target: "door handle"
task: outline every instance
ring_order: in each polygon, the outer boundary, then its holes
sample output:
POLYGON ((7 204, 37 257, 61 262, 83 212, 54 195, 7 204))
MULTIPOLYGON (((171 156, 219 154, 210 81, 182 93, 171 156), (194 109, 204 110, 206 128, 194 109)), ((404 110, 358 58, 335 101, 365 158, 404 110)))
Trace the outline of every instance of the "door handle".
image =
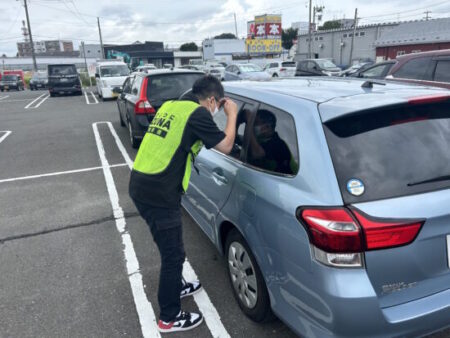
POLYGON ((213 180, 214 180, 216 184, 220 185, 224 185, 228 184, 228 180, 221 172, 213 171, 212 174, 213 180))

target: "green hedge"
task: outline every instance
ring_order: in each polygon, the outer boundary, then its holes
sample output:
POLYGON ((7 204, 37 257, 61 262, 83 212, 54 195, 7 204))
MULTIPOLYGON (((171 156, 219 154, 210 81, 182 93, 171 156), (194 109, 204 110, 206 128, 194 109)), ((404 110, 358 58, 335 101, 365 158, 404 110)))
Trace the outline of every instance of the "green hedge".
MULTIPOLYGON (((89 77, 87 73, 80 73, 81 83, 82 81, 82 86, 87 87, 89 87, 90 86, 89 77)), ((96 84, 96 78, 91 76, 92 86, 95 86, 96 84)))

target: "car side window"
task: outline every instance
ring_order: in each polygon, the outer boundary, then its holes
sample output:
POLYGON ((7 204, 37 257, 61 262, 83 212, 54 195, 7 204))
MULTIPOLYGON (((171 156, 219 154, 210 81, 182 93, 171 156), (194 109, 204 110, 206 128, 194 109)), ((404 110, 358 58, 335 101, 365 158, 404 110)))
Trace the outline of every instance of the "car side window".
POLYGON ((258 109, 249 136, 249 143, 247 153, 247 162, 251 165, 264 170, 279 174, 290 175, 296 175, 299 168, 298 144, 294 120, 290 114, 276 108, 261 103, 258 109))
POLYGON ((307 65, 307 70, 312 71, 314 71, 316 67, 316 64, 314 62, 310 61, 309 61, 307 65))
POLYGON ((365 78, 369 78, 382 77, 387 65, 380 65, 376 66, 373 66, 375 67, 366 70, 361 73, 362 77, 365 78))
POLYGON ((416 79, 420 80, 424 79, 428 67, 431 59, 429 58, 417 58, 406 62, 402 67, 393 74, 394 78, 416 79))
POLYGON ((132 95, 136 95, 137 96, 139 94, 143 78, 141 76, 137 76, 136 75, 135 80, 132 85, 131 92, 132 95))
POLYGON ((278 68, 278 64, 276 63, 271 63, 271 68, 278 68))
MULTIPOLYGON (((235 143, 231 152, 228 156, 238 159, 241 157, 241 153, 244 141, 244 136, 246 124, 246 121, 243 116, 243 110, 244 102, 233 97, 231 99, 237 104, 238 112, 238 117, 236 125, 236 132, 235 143)), ((219 111, 213 118, 219 129, 223 131, 226 128, 227 118, 223 109, 220 109, 219 111)))
POLYGON ((445 82, 450 83, 450 60, 439 60, 437 63, 435 71, 434 80, 434 81, 445 82))
POLYGON ((123 93, 127 94, 131 93, 131 90, 132 82, 134 78, 130 77, 125 81, 125 82, 123 86, 123 93))

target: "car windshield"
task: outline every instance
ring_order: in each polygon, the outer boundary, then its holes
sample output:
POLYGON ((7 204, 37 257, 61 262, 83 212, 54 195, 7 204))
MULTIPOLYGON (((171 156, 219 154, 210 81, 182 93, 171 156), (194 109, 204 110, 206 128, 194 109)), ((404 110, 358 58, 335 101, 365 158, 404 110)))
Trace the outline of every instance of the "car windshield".
POLYGON ((282 65, 284 67, 296 67, 296 63, 294 62, 283 62, 282 65))
POLYGON ((450 103, 443 103, 412 105, 370 110, 344 116, 325 123, 325 132, 342 194, 345 203, 363 202, 427 192, 450 187, 450 180, 436 180, 450 174, 450 103), (348 184, 355 179, 361 181, 365 187, 365 193, 359 197, 352 195, 349 191, 348 184))
POLYGON ((316 63, 319 64, 320 67, 324 69, 331 68, 336 68, 337 66, 332 62, 328 60, 315 60, 316 63))
POLYGON ((253 64, 246 64, 244 65, 239 65, 240 70, 242 73, 255 72, 259 72, 263 70, 258 66, 253 64))
POLYGON ((3 80, 8 81, 17 81, 17 79, 18 79, 16 75, 5 75, 3 78, 3 80))
POLYGON ((32 77, 32 79, 46 79, 47 77, 47 75, 45 74, 34 74, 32 77))
POLYGON ((189 89, 191 89, 193 85, 196 80, 203 76, 202 74, 193 74, 185 73, 178 74, 167 74, 157 75, 149 77, 147 89, 147 96, 150 102, 154 102, 155 101, 159 102, 168 100, 173 99, 177 99, 185 92, 189 89))
POLYGON ((75 65, 58 65, 56 66, 49 66, 49 74, 50 76, 59 75, 73 75, 77 74, 76 68, 75 65))
POLYGON ((129 70, 127 66, 125 65, 112 65, 110 66, 104 66, 100 67, 100 73, 101 77, 111 77, 128 76, 129 74, 129 70))

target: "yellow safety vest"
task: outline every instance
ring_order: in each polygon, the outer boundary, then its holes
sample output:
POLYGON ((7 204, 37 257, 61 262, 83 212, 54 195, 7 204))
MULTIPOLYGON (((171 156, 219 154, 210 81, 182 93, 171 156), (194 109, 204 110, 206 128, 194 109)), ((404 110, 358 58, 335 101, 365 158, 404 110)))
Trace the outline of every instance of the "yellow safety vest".
MULTIPOLYGON (((133 169, 141 173, 150 175, 163 173, 167 168, 176 152, 181 145, 182 138, 188 121, 191 115, 200 105, 191 101, 168 101, 161 106, 151 123, 138 151, 134 164, 133 169)), ((199 140, 194 143, 187 157, 185 171, 182 183, 183 191, 187 190, 192 169, 191 164, 203 146, 202 142, 199 140)))

